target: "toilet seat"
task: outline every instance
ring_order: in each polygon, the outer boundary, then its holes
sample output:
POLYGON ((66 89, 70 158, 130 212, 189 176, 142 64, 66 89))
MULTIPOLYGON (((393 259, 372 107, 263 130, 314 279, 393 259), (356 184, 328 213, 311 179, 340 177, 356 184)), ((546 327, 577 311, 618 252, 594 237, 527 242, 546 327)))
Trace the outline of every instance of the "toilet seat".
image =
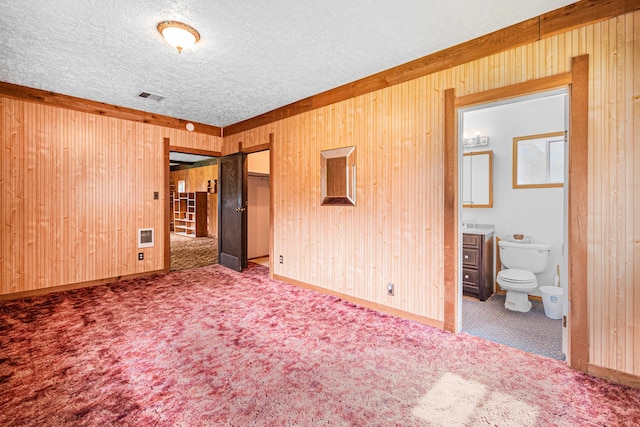
POLYGON ((516 269, 507 269, 505 270, 501 270, 498 274, 498 278, 507 283, 520 284, 527 284, 532 283, 537 281, 536 276, 531 272, 526 270, 516 269))
POLYGON ((512 290, 524 292, 532 292, 537 286, 537 280, 535 275, 531 271, 516 269, 506 269, 499 272, 497 277, 497 281, 504 290, 512 290))
POLYGON ((538 286, 538 281, 532 272, 525 270, 519 270, 516 268, 510 268, 510 269, 499 271, 497 281, 500 286, 518 290, 527 290, 530 292, 538 286))

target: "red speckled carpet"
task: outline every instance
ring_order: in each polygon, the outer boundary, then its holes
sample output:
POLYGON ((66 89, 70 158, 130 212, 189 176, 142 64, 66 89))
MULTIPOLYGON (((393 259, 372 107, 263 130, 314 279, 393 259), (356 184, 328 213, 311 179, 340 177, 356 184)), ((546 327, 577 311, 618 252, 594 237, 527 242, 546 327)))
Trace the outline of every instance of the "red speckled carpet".
POLYGON ((640 424, 640 390, 619 386, 570 370, 563 362, 527 353, 464 334, 453 335, 430 327, 360 308, 339 299, 269 280, 266 267, 253 265, 242 274, 215 265, 114 284, 0 303, 0 426, 109 425, 142 426, 204 425, 255 426, 313 425, 342 426, 498 425, 503 426, 604 426, 640 424))

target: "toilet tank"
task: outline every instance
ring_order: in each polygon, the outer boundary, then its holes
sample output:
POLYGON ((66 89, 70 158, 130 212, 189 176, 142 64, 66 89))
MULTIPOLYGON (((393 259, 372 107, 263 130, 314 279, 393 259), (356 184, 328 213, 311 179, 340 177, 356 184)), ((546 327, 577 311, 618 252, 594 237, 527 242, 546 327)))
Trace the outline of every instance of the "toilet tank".
POLYGON ((505 268, 510 268, 526 270, 535 273, 541 273, 545 271, 549 264, 551 248, 550 245, 544 244, 518 243, 501 240, 498 244, 500 248, 500 261, 505 268))

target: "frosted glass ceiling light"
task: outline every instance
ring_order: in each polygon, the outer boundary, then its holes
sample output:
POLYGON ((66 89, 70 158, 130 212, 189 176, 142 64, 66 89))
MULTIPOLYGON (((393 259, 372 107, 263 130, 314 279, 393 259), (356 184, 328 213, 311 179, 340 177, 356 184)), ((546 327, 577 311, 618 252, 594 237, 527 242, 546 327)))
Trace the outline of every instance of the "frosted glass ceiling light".
POLYGON ((193 46, 200 38, 200 33, 192 27, 183 23, 175 21, 163 21, 158 24, 157 28, 167 43, 177 49, 180 54, 183 49, 187 49, 193 46))

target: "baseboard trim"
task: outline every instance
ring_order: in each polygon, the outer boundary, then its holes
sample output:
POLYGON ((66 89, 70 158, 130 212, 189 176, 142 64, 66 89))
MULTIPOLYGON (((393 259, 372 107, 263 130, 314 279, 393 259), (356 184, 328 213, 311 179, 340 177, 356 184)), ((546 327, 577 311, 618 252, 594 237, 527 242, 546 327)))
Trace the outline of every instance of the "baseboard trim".
POLYGON ((0 295, 0 301, 5 301, 37 296, 45 295, 50 293, 59 292, 83 288, 96 286, 123 281, 156 274, 166 273, 167 271, 163 269, 128 275, 75 283, 44 288, 8 294, 0 295))
POLYGON ((639 389, 640 389, 640 376, 635 375, 604 367, 591 364, 587 364, 587 373, 594 376, 616 383, 639 389))
POLYGON ((406 319, 416 321, 423 324, 441 329, 444 329, 444 322, 433 319, 390 307, 334 291, 282 276, 273 274, 272 279, 302 288, 337 297, 362 307, 369 308, 387 314, 406 319))

